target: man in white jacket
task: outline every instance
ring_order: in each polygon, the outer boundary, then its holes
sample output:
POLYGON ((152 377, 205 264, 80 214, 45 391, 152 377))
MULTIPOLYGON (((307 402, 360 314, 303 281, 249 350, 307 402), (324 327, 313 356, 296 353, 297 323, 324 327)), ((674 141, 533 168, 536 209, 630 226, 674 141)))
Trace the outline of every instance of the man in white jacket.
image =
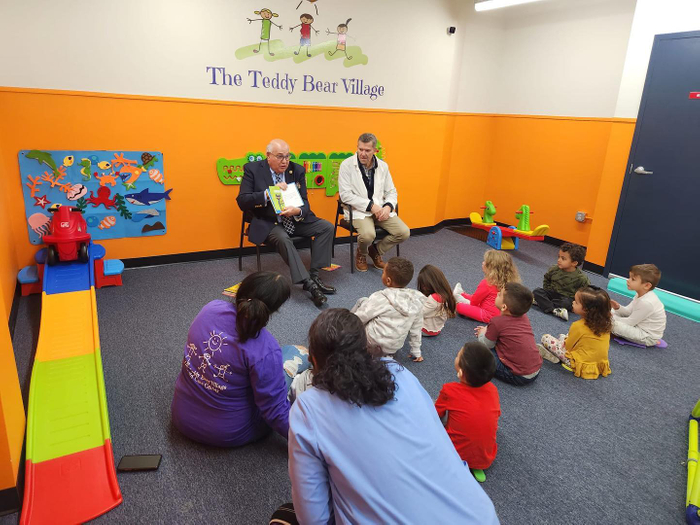
POLYGON ((359 299, 351 311, 360 318, 364 325, 369 341, 381 347, 383 354, 392 356, 403 347, 406 337, 410 335, 410 358, 415 362, 423 361, 421 354, 421 331, 423 320, 423 304, 426 298, 417 290, 406 288, 413 276, 414 268, 411 262, 403 258, 393 257, 386 263, 382 276, 382 281, 386 288, 374 293, 369 297, 359 299))
MULTIPOLYGON (((345 205, 353 208, 353 225, 358 234, 358 247, 355 264, 358 271, 368 271, 367 255, 370 256, 375 267, 383 269, 385 265, 381 256, 396 245, 406 240, 410 235, 410 230, 395 212, 397 201, 397 193, 387 163, 376 157, 377 137, 370 133, 364 133, 358 138, 357 154, 346 159, 340 166, 338 180, 340 198, 345 205), (381 227, 389 234, 375 245, 376 226, 381 227)), ((345 209, 345 219, 349 221, 349 211, 345 209)))

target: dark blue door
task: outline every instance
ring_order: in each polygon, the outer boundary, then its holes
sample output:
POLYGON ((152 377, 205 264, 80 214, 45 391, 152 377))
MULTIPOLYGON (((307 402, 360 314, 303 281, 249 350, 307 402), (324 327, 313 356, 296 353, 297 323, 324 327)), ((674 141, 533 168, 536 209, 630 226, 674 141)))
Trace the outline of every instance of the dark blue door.
POLYGON ((691 32, 656 36, 652 52, 634 137, 606 264, 606 271, 626 277, 632 264, 655 263, 663 273, 659 288, 700 300, 700 100, 690 93, 700 92, 700 31, 691 32))

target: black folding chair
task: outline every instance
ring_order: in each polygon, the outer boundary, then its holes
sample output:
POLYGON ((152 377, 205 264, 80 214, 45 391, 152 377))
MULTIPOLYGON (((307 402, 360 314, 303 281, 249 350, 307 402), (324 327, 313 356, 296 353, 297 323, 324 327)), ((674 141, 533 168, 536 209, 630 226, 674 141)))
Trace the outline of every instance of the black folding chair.
MULTIPOLYGON (((349 213, 349 220, 344 219, 344 210, 346 205, 338 197, 337 204, 337 208, 334 229, 334 238, 332 250, 332 255, 334 258, 334 249, 337 238, 336 236, 338 226, 346 230, 350 233, 350 263, 351 273, 354 273, 355 269, 355 263, 354 244, 357 231, 352 225, 353 219, 353 210, 351 206, 347 206, 349 213)), ((376 240, 380 240, 390 234, 380 226, 376 233, 376 240)), ((400 244, 396 244, 397 256, 400 256, 400 244)), ((394 211, 398 216, 398 203, 394 211)))
MULTIPOLYGON (((239 271, 242 271, 243 246, 244 236, 248 236, 248 230, 247 226, 252 221, 253 215, 252 211, 245 211, 242 215, 240 242, 239 251, 239 271)), ((296 244, 300 242, 308 243, 310 250, 313 250, 312 237, 293 236, 292 241, 296 244)), ((261 260, 260 253, 261 255, 260 247, 265 245, 264 244, 255 244, 257 261, 257 271, 261 271, 261 260)))

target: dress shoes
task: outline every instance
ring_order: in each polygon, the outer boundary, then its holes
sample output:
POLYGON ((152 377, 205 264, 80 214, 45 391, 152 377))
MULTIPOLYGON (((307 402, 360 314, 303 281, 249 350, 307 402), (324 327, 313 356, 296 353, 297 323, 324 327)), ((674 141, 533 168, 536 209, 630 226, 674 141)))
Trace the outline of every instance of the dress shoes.
POLYGON ((311 275, 310 278, 319 288, 325 295, 334 294, 337 292, 336 288, 327 284, 322 281, 318 275, 311 275))
POLYGON ((317 307, 320 307, 327 302, 327 298, 319 287, 316 282, 311 279, 307 279, 303 285, 303 289, 309 292, 312 300, 317 307))

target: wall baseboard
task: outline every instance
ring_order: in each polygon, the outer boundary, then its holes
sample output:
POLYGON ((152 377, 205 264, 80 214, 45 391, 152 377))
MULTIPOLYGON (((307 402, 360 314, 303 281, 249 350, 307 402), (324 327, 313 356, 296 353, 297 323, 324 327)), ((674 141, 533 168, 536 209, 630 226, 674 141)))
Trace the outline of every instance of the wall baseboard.
POLYGON ((0 491, 0 516, 14 513, 20 510, 21 506, 21 501, 19 488, 17 486, 9 488, 0 491))

